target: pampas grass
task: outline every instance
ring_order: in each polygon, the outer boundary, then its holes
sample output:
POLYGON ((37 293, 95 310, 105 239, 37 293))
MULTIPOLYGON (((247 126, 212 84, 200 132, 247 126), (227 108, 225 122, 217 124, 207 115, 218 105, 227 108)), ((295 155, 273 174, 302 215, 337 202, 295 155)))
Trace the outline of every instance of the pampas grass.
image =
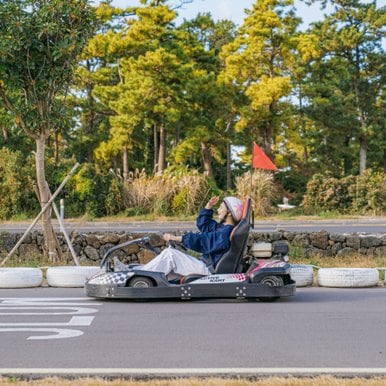
POLYGON ((272 210, 272 201, 275 197, 276 193, 276 187, 275 189, 273 173, 261 170, 254 170, 252 173, 252 181, 251 178, 251 172, 249 171, 236 179, 236 186, 238 197, 245 197, 250 196, 252 200, 252 208, 257 216, 267 216, 272 210))

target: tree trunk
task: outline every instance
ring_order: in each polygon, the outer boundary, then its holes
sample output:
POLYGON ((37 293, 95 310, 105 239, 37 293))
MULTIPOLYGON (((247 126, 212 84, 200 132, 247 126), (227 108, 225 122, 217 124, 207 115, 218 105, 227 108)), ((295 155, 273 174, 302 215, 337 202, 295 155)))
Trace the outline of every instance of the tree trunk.
POLYGON ((367 147, 368 143, 367 142, 367 138, 361 137, 359 139, 360 144, 359 165, 359 174, 362 176, 366 168, 367 154, 367 147))
POLYGON ((164 125, 161 125, 160 130, 160 139, 159 148, 158 165, 157 172, 158 174, 162 174, 163 170, 165 169, 166 151, 166 129, 164 125))
MULTIPOLYGON (((42 208, 48 202, 50 198, 50 194, 46 180, 45 171, 45 143, 46 139, 44 134, 41 134, 39 138, 36 141, 36 155, 35 153, 36 169, 37 183, 39 192, 39 196, 41 200, 40 204, 42 208)), ((58 256, 56 248, 55 238, 51 221, 51 211, 47 210, 42 216, 42 224, 44 240, 44 245, 45 253, 48 257, 50 262, 55 262, 58 260, 58 256)))
POLYGON ((158 132, 157 125, 155 124, 154 123, 153 133, 154 151, 154 173, 156 173, 158 168, 159 147, 158 132))
POLYGON ((128 183, 129 175, 128 155, 128 150, 126 145, 124 145, 123 148, 123 180, 125 185, 128 183))
POLYGON ((226 175, 226 183, 227 189, 228 191, 232 189, 232 179, 231 160, 231 145, 229 141, 227 144, 227 156, 226 175))
POLYGON ((214 179, 212 167, 212 158, 210 150, 204 142, 201 142, 202 155, 203 159, 204 167, 204 175, 209 178, 214 179))

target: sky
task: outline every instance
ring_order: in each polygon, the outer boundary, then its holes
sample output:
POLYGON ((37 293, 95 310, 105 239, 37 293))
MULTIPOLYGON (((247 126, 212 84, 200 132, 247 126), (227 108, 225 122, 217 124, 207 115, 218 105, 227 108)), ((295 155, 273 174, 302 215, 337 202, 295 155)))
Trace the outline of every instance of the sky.
MULTIPOLYGON (((214 20, 228 19, 233 21, 237 26, 241 25, 245 16, 244 9, 251 9, 253 4, 257 0, 193 0, 192 3, 185 4, 182 8, 178 9, 179 16, 176 22, 180 22, 184 19, 192 19, 199 13, 210 12, 214 20)), ((318 6, 314 5, 310 7, 306 5, 299 0, 295 0, 295 6, 298 12, 297 13, 302 19, 304 23, 304 28, 311 22, 323 19, 323 13, 318 6)), ((139 4, 139 0, 113 0, 113 5, 119 7, 135 6, 139 4)), ((377 0, 386 3, 386 0, 377 0)))

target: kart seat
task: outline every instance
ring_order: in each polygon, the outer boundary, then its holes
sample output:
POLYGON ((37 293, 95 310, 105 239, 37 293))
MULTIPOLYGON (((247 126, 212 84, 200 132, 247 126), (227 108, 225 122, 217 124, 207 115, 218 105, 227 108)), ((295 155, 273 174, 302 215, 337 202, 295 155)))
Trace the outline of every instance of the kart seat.
POLYGON ((251 198, 249 196, 244 202, 242 218, 237 226, 233 230, 230 236, 231 246, 229 250, 221 257, 216 266, 215 270, 215 274, 237 273, 239 268, 241 259, 245 252, 247 245, 250 227, 251 198))

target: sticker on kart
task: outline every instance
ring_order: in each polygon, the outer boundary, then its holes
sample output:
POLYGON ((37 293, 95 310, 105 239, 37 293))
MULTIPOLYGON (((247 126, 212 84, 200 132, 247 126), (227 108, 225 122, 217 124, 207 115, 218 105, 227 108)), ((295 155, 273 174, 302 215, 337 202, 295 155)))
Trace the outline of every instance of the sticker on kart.
POLYGON ((244 274, 222 274, 220 275, 213 275, 204 277, 196 280, 190 283, 191 284, 208 284, 227 283, 233 283, 242 282, 246 281, 248 275, 244 274))

